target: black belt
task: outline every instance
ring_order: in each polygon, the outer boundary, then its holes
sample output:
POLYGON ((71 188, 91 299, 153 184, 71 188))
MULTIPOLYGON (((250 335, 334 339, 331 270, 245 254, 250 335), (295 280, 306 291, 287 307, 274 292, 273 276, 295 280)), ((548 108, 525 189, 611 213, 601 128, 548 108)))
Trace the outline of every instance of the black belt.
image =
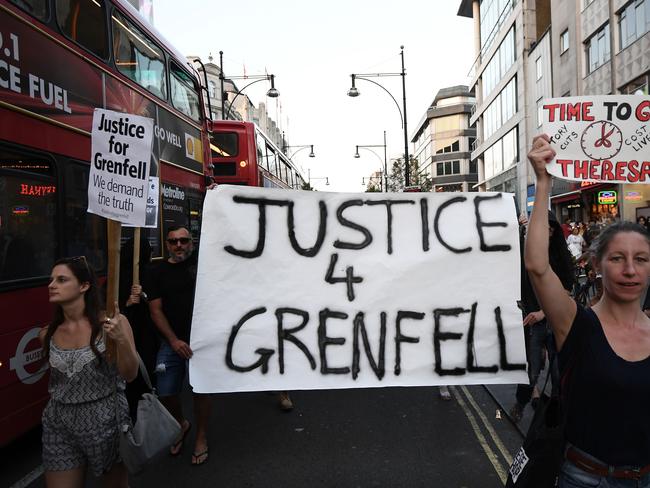
POLYGON ((604 477, 610 476, 614 478, 638 480, 650 472, 650 464, 642 467, 631 467, 625 468, 606 465, 593 460, 585 456, 573 447, 569 447, 566 452, 566 458, 573 463, 579 468, 588 473, 604 477))

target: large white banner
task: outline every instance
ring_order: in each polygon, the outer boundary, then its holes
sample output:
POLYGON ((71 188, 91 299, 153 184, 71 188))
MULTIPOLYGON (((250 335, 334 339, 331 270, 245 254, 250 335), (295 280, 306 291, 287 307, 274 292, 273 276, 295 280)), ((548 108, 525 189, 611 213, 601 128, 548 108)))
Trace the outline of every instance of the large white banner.
POLYGON ((527 383, 526 364, 521 311, 516 307, 520 292, 520 261, 517 218, 512 194, 494 193, 329 193, 222 186, 207 192, 204 206, 196 292, 191 338, 190 382, 197 393, 456 384, 527 383))
POLYGON ((88 189, 88 212, 124 223, 139 226, 145 226, 147 206, 149 167, 153 137, 153 119, 145 117, 96 108, 93 117, 92 135, 91 164, 88 189))
POLYGON ((556 159, 547 165, 547 170, 553 175, 560 178, 577 181, 632 183, 650 183, 650 96, 639 96, 617 95, 613 96, 565 97, 544 100, 542 104, 542 131, 550 136, 552 144, 557 154, 556 159))

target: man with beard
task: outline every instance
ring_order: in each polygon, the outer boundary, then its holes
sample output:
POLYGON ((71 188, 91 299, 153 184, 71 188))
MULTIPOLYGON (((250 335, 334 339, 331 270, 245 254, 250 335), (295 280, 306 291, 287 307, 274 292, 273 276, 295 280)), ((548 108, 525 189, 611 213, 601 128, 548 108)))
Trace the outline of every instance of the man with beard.
MULTIPOLYGON (((191 428, 191 422, 183 416, 180 395, 186 375, 188 360, 193 354, 189 344, 197 268, 197 260, 190 232, 186 227, 169 227, 166 239, 166 247, 170 258, 160 263, 151 276, 150 288, 148 292, 151 317, 162 337, 161 344, 156 363, 157 383, 157 390, 162 402, 181 425, 181 434, 170 449, 170 455, 180 455, 185 438, 191 428)), ((197 426, 192 465, 200 465, 206 462, 208 458, 207 429, 210 411, 210 396, 193 393, 194 416, 197 426)))

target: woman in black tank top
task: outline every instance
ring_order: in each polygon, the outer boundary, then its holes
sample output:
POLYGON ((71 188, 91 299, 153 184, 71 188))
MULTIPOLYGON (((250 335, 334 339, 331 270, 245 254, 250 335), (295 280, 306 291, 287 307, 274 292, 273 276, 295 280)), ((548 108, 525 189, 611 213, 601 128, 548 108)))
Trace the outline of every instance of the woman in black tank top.
POLYGON ((635 487, 650 488, 650 319, 640 309, 650 276, 650 237, 644 227, 630 222, 616 223, 605 229, 592 245, 593 263, 602 276, 603 296, 590 310, 579 307, 566 291, 548 263, 548 218, 546 206, 549 197, 552 178, 546 170, 546 164, 554 159, 555 152, 547 135, 535 136, 528 156, 537 179, 535 203, 530 221, 525 249, 525 264, 540 304, 553 331, 559 353, 560 369, 570 368, 570 381, 566 397, 567 416, 566 433, 567 442, 566 457, 560 476, 560 487, 635 487))

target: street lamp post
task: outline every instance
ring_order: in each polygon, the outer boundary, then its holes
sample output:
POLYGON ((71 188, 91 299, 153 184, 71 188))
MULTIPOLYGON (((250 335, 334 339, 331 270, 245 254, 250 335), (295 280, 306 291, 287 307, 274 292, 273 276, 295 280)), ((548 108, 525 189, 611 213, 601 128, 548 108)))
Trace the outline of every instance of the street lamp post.
POLYGON ((354 157, 356 158, 360 158, 359 152, 359 148, 366 149, 374 154, 381 160, 378 154, 368 148, 383 147, 384 151, 383 167, 384 181, 384 191, 388 193, 387 156, 386 133, 384 130, 383 134, 384 140, 384 144, 380 145, 356 145, 356 151, 354 157))
POLYGON ((325 185, 328 186, 330 185, 329 180, 327 176, 321 177, 311 177, 311 171, 309 167, 308 170, 308 182, 310 189, 311 187, 311 180, 325 180, 325 185))
POLYGON ((312 144, 310 145, 284 145, 282 149, 283 153, 288 156, 290 160, 291 159, 299 152, 305 149, 310 148, 309 158, 314 158, 315 156, 314 149, 314 145, 312 144), (287 152, 288 149, 296 149, 294 148, 299 148, 291 154, 291 157, 287 152))
POLYGON ((279 97, 280 93, 275 87, 274 82, 275 78, 275 74, 265 75, 230 76, 227 78, 231 80, 240 79, 250 79, 255 80, 246 85, 241 89, 237 91, 235 96, 232 101, 230 101, 227 112, 225 105, 225 97, 224 82, 225 78, 223 70, 223 51, 220 51, 220 72, 221 94, 221 98, 222 120, 228 120, 228 114, 232 108, 235 100, 242 92, 250 86, 261 81, 268 80, 271 84, 271 88, 267 91, 266 96, 273 98, 279 97))
POLYGON ((377 73, 355 74, 351 74, 352 85, 347 94, 351 97, 356 97, 361 94, 355 85, 355 80, 359 79, 373 83, 384 90, 394 101, 400 114, 404 136, 404 146, 405 166, 404 170, 405 186, 410 186, 410 178, 408 140, 407 118, 406 109, 406 95, 405 76, 406 76, 404 60, 404 46, 400 46, 401 50, 400 54, 401 58, 401 72, 397 73, 377 73), (393 76, 401 76, 402 80, 402 93, 403 97, 401 110, 396 98, 385 88, 380 84, 368 78, 383 77, 391 77, 393 76))

